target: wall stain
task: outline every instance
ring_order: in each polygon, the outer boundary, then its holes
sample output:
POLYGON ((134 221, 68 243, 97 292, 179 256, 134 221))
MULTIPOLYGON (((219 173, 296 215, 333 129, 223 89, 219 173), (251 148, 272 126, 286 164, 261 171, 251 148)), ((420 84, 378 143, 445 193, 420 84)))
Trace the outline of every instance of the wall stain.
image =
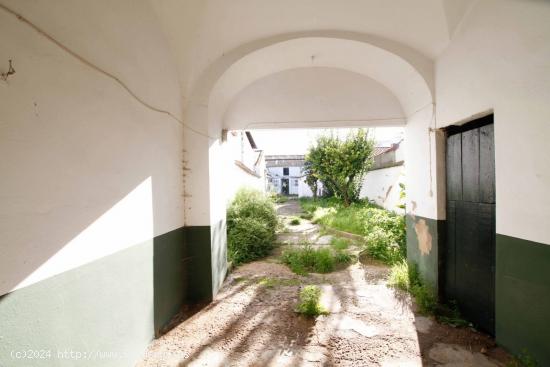
POLYGON ((429 228, 424 219, 419 219, 415 224, 415 230, 418 240, 418 245, 421 255, 427 255, 431 252, 432 246, 432 236, 429 231, 429 228))

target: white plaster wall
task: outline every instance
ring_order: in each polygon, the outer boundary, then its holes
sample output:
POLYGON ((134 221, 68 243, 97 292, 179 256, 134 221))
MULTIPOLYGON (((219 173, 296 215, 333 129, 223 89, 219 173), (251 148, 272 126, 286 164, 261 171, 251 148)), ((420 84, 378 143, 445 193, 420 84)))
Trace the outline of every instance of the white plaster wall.
MULTIPOLYGON (((433 106, 429 105, 410 117, 405 128, 405 139, 407 143, 404 150, 406 159, 405 172, 406 198, 406 209, 408 214, 421 216, 431 219, 445 219, 445 211, 444 188, 438 186, 438 166, 444 163, 444 156, 438 155, 436 134, 429 130, 435 125, 433 106)), ((444 175, 439 180, 444 182, 444 175)))
POLYGON ((550 140, 550 69, 550 3, 545 1, 486 0, 478 1, 455 33, 454 38, 448 49, 438 58, 436 66, 437 92, 437 127, 463 122, 473 115, 493 109, 495 122, 496 194, 496 229, 498 233, 544 243, 550 244, 550 234, 548 230, 550 198, 547 191, 550 187, 550 170, 548 145, 550 140))
POLYGON ((252 149, 246 136, 244 131, 228 132, 227 137, 227 141, 222 144, 224 164, 221 168, 223 171, 222 179, 225 190, 225 200, 228 202, 232 200, 236 192, 242 187, 249 187, 264 192, 266 188, 265 173, 265 160, 263 153, 256 170, 259 177, 253 175, 236 165, 234 161, 240 161, 246 165, 249 169, 254 170, 254 165, 258 158, 259 152, 252 149))
POLYGON ((294 69, 273 74, 253 83, 236 96, 225 117, 225 123, 230 126, 247 128, 273 126, 280 127, 334 126, 334 124, 344 124, 362 126, 379 123, 383 120, 388 124, 401 124, 404 120, 404 113, 398 100, 388 89, 375 81, 360 74, 333 68, 315 67, 294 69))
POLYGON ((404 210, 397 207, 397 206, 405 202, 399 198, 401 190, 399 183, 404 183, 405 179, 404 173, 405 169, 403 165, 388 168, 369 171, 364 179, 360 194, 360 198, 367 198, 372 201, 388 210, 403 214, 404 210))
MULTIPOLYGON (((84 264, 184 225, 182 168, 183 132, 181 124, 169 115, 148 109, 113 79, 78 60, 13 16, 0 9, 0 68, 4 71, 8 59, 12 59, 16 70, 7 83, 0 81, 0 215, 0 295, 84 264)), ((98 67, 115 76, 143 101, 181 118, 181 100, 176 70, 161 29, 148 2, 131 0, 82 2, 65 1, 37 2, 6 0, 4 4, 23 15, 53 37, 98 67)))

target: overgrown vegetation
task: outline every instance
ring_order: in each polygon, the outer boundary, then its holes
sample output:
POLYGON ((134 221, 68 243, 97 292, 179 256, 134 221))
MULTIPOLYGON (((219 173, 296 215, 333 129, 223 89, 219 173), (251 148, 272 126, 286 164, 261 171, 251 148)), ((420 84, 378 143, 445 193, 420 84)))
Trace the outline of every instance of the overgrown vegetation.
POLYGON ((307 285, 300 291, 299 296, 299 302, 296 311, 307 316, 313 317, 329 313, 320 305, 321 290, 318 286, 314 285, 307 285))
POLYGON ((257 259, 268 255, 273 248, 278 220, 275 208, 273 202, 270 198, 259 191, 246 188, 239 190, 227 210, 228 257, 235 265, 257 259))
POLYGON ((312 215, 313 221, 324 226, 351 233, 365 236, 365 250, 370 257, 384 262, 391 265, 399 262, 406 258, 406 232, 404 216, 383 209, 364 200, 352 204, 347 207, 335 198, 314 200, 303 198, 299 200, 303 210, 312 215))
POLYGON ((295 273, 301 275, 305 275, 310 272, 321 273, 327 273, 333 271, 336 265, 345 263, 349 263, 352 259, 352 256, 340 250, 335 250, 328 248, 321 248, 317 249, 312 247, 310 243, 303 243, 302 245, 289 248, 283 251, 281 257, 281 261, 285 264, 295 273))
POLYGON ((358 200, 364 177, 372 163, 374 141, 368 137, 368 130, 359 129, 351 132, 344 141, 335 134, 319 136, 314 144, 309 148, 305 158, 305 167, 306 181, 312 190, 317 188, 318 181, 322 182, 324 187, 337 198, 341 199, 344 205, 348 206, 353 202, 358 200))
POLYGON ((434 315, 438 321, 447 324, 457 327, 468 326, 471 324, 462 318, 455 302, 448 305, 440 304, 435 293, 431 287, 427 285, 422 281, 419 273, 415 265, 410 265, 404 260, 393 265, 388 280, 388 285, 408 292, 414 297, 420 313, 425 314, 434 315))

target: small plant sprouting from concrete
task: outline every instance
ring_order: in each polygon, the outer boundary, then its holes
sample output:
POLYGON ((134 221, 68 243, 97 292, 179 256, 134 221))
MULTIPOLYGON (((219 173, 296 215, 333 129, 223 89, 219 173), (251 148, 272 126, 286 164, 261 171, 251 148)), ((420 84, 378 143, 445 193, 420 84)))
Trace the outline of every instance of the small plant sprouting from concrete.
POLYGON ((318 286, 314 285, 308 285, 301 289, 299 296, 299 302, 297 308, 297 312, 309 317, 315 317, 321 315, 325 315, 329 312, 323 308, 320 304, 321 290, 318 286))
POLYGON ((301 222, 299 218, 295 217, 293 217, 289 222, 290 225, 299 225, 301 222))
POLYGON ((420 313, 425 314, 434 315, 439 322, 456 327, 464 327, 472 325, 462 318, 458 308, 457 304, 452 302, 448 305, 438 303, 435 293, 429 286, 423 283, 419 273, 415 265, 411 265, 405 260, 393 265, 388 280, 388 285, 408 292, 414 297, 419 308, 420 313))

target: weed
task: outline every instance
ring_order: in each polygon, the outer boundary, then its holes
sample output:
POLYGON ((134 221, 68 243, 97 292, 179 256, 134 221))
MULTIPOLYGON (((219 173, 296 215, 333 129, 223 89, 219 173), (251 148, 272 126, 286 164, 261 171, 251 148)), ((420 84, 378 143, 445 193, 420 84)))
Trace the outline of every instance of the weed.
POLYGON ((411 275, 407 261, 403 259, 403 261, 397 263, 392 266, 388 280, 389 285, 405 291, 409 291, 411 283, 411 275))
POLYGON ((471 326, 471 323, 463 319, 459 311, 457 303, 455 301, 451 301, 448 305, 441 304, 439 305, 436 313, 436 317, 439 322, 455 327, 464 327, 471 326))
POLYGON ((339 250, 344 250, 348 248, 349 246, 349 240, 343 238, 339 238, 335 237, 331 240, 331 244, 334 249, 339 250))
POLYGON ((307 220, 312 220, 313 218, 313 213, 301 213, 300 216, 300 218, 307 220))
POLYGON ((431 288, 423 284, 414 284, 410 289, 411 294, 415 297, 416 303, 418 307, 421 314, 428 314, 426 315, 434 314, 437 309, 438 304, 436 295, 431 288))
POLYGON ((296 286, 300 285, 300 280, 298 279, 276 278, 273 278, 265 277, 263 278, 259 279, 258 284, 267 288, 274 288, 280 286, 296 286))
POLYGON ((522 349, 522 351, 510 361, 507 363, 506 367, 537 367, 538 365, 537 361, 530 354, 527 349, 522 349))
POLYGON ((333 271, 336 264, 341 263, 346 263, 352 260, 349 255, 342 252, 334 252, 328 248, 314 249, 310 244, 306 243, 297 248, 290 248, 282 252, 281 261, 288 266, 291 270, 297 274, 304 275, 309 272, 322 273, 327 273, 333 271))
POLYGON ((388 285, 407 291, 415 298, 420 313, 425 314, 435 314, 438 308, 438 302, 436 294, 431 287, 423 283, 418 272, 416 265, 407 263, 405 259, 392 266, 388 280, 388 285))
POLYGON ((301 222, 299 218, 294 217, 294 218, 291 219, 289 223, 291 225, 299 225, 301 222))
POLYGON ((409 264, 405 259, 392 266, 388 280, 388 285, 408 292, 414 297, 419 308, 420 313, 434 315, 438 321, 456 327, 468 326, 471 324, 462 318, 458 309, 456 302, 451 302, 449 305, 439 304, 437 297, 431 287, 423 283, 417 268, 415 264, 409 264))
POLYGON ((314 285, 308 285, 301 289, 299 296, 299 302, 296 311, 307 316, 313 317, 321 315, 328 314, 328 313, 320 304, 321 290, 318 286, 314 285))
POLYGON ((336 250, 335 254, 334 255, 335 261, 338 263, 348 263, 352 262, 353 258, 353 256, 341 250, 336 250))

